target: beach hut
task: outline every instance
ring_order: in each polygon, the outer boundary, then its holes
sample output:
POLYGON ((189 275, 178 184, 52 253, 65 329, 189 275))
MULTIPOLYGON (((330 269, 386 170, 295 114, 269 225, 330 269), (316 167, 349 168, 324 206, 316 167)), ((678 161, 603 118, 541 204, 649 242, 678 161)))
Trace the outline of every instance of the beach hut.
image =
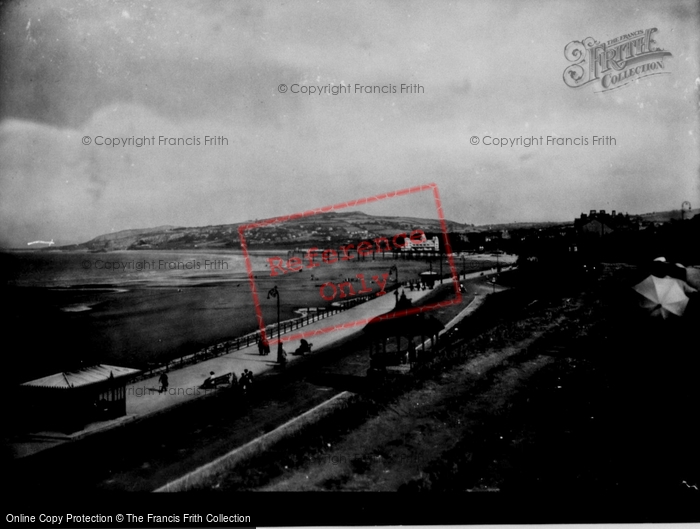
POLYGON ((140 371, 129 368, 100 364, 71 371, 57 373, 21 384, 20 388, 27 404, 28 424, 35 428, 68 432, 82 429, 87 423, 113 419, 126 414, 126 383, 140 371))

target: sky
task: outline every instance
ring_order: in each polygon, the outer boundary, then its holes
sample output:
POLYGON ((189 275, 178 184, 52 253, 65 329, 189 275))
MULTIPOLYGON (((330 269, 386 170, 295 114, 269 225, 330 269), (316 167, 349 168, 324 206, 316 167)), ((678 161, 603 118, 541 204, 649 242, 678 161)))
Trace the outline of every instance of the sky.
MULTIPOLYGON (((698 5, 694 1, 598 2, 587 1, 495 2, 388 1, 348 2, 142 1, 19 1, 1 4, 0 19, 0 247, 26 247, 28 242, 53 239, 57 245, 83 242, 106 232, 166 225, 201 226, 273 217, 428 183, 437 183, 447 219, 478 224, 571 219, 594 208, 639 213, 679 208, 684 200, 700 206, 698 105, 700 85, 698 5), (619 90, 597 94, 591 86, 572 89, 563 82, 566 44, 589 37, 602 41, 647 28, 657 28, 656 44, 672 54, 664 63, 669 74, 648 77, 619 90), (615 146, 484 146, 484 136, 588 138, 595 135, 615 138, 615 146), (421 93, 293 94, 290 87, 339 86, 420 84, 421 93), (155 138, 156 145, 115 147, 95 144, 111 138, 155 138), (157 145, 159 137, 199 140, 200 145, 157 145), (226 138, 227 145, 204 145, 205 136, 226 138)), ((371 212, 436 218, 433 200, 387 201, 371 212)))

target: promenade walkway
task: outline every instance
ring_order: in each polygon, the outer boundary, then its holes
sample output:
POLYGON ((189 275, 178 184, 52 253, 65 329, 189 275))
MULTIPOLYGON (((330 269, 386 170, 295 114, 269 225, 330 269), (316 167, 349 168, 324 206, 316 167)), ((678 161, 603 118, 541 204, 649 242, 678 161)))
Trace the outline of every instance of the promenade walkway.
MULTIPOLYGON (((239 379, 244 369, 251 371, 254 377, 272 369, 279 369, 277 362, 276 345, 272 345, 270 355, 260 356, 256 344, 237 351, 169 372, 169 387, 167 392, 159 393, 158 377, 149 378, 127 386, 126 395, 127 415, 141 416, 157 412, 216 390, 204 390, 199 388, 212 370, 216 376, 234 372, 239 379)), ((306 338, 313 346, 314 351, 339 341, 362 331, 364 324, 348 327, 342 327, 361 320, 365 321, 390 311, 395 305, 396 299, 392 292, 322 320, 317 321, 293 333, 316 331, 320 333, 306 338), (320 332, 330 327, 336 328, 325 332, 320 332)), ((299 341, 283 343, 283 347, 287 353, 287 365, 291 364, 302 357, 291 354, 299 345, 299 341)), ((432 290, 414 291, 406 290, 406 297, 415 303, 432 292, 432 290)))
MULTIPOLYGON (((15 443, 13 451, 18 458, 64 442, 78 439, 87 435, 115 427, 135 419, 141 419, 219 390, 215 389, 201 389, 202 384, 212 371, 218 376, 234 372, 239 379, 245 368, 251 371, 255 377, 272 369, 280 369, 277 364, 276 345, 272 345, 272 352, 265 356, 259 355, 256 343, 239 350, 195 364, 172 370, 168 373, 169 385, 167 392, 159 393, 158 375, 126 386, 126 416, 116 420, 87 425, 84 430, 68 435, 46 433, 46 439, 36 439, 22 443, 15 443)), ((364 327, 364 323, 353 326, 348 325, 359 321, 365 322, 394 308, 396 299, 392 292, 306 326, 302 329, 304 333, 319 331, 316 335, 307 338, 315 351, 361 332, 364 327), (336 328, 324 332, 329 327, 336 328)), ((413 291, 403 288, 407 298, 416 304, 434 290, 413 291)), ((289 365, 301 358, 291 354, 300 343, 296 341, 283 343, 289 365)), ((494 274, 496 270, 460 275, 461 281, 494 274)), ((300 332, 291 330, 287 335, 300 332)), ((450 322, 450 327, 456 322, 450 322)))
MULTIPOLYGON (((212 370, 216 376, 234 372, 239 379, 244 369, 251 371, 255 377, 271 369, 278 369, 277 365, 276 344, 271 347, 271 354, 264 356, 259 355, 256 344, 237 351, 169 372, 169 388, 167 393, 158 393, 159 384, 157 376, 128 385, 126 389, 127 415, 141 416, 157 412, 216 390, 205 390, 199 389, 212 370)), ((394 294, 389 293, 304 327, 302 332, 307 333, 335 327, 335 329, 306 338, 316 351, 362 331, 364 324, 344 328, 343 326, 361 320, 367 321, 393 309, 396 301, 394 294)), ((415 304, 434 291, 430 290, 412 291, 404 289, 407 298, 415 304)), ((283 343, 289 365, 301 357, 290 354, 299 346, 299 341, 283 343)), ((481 277, 481 272, 460 276, 465 280, 481 277)), ((484 276, 495 273, 495 269, 483 273, 484 276)))

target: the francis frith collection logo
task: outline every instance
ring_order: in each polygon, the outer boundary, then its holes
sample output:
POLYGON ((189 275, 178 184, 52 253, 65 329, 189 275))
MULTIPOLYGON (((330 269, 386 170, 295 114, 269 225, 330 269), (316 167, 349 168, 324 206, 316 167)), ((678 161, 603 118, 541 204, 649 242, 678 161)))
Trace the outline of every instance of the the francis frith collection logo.
POLYGON ((638 30, 601 43, 590 37, 580 41, 573 41, 566 45, 564 52, 566 59, 573 63, 566 68, 563 75, 564 83, 571 88, 578 88, 591 84, 597 88, 596 92, 605 92, 622 88, 639 79, 650 76, 669 73, 663 58, 672 57, 671 53, 658 47, 654 37, 657 27, 644 30, 638 30))

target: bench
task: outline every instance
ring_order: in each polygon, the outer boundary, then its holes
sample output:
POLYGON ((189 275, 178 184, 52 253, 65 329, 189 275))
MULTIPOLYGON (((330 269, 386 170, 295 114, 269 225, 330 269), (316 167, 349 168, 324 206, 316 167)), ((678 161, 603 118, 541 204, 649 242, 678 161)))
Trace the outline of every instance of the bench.
POLYGON ((199 388, 208 389, 215 388, 221 385, 229 385, 231 378, 231 373, 226 373, 228 374, 221 375, 213 378, 213 379, 205 381, 199 388))

